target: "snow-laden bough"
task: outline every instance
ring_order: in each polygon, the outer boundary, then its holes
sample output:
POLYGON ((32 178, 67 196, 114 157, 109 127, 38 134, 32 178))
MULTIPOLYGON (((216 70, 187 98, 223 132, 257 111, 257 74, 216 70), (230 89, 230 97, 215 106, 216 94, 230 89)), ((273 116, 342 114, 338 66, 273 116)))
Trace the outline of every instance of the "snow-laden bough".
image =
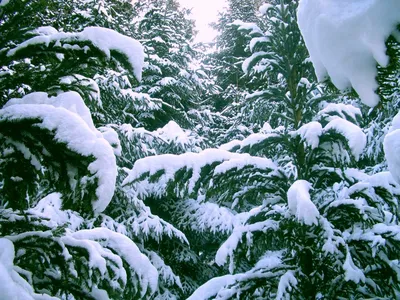
POLYGON ((114 193, 117 173, 116 161, 113 149, 109 143, 95 127, 91 118, 89 109, 87 108, 79 94, 75 92, 62 93, 56 97, 50 97, 45 93, 30 93, 21 99, 11 99, 0 111, 0 122, 14 122, 24 119, 39 120, 35 126, 54 132, 56 141, 65 144, 67 148, 86 157, 94 157, 94 161, 88 165, 88 169, 98 180, 96 191, 97 200, 92 202, 93 211, 100 214, 108 205, 112 198, 114 193))
POLYGON ((7 52, 7 56, 11 57, 21 50, 32 45, 43 44, 47 46, 52 42, 53 42, 64 47, 70 47, 70 43, 88 41, 100 50, 110 59, 111 51, 115 51, 126 56, 127 59, 133 70, 135 76, 140 82, 142 75, 142 71, 144 64, 144 51, 142 45, 134 39, 121 34, 111 29, 100 27, 86 27, 82 32, 76 33, 69 33, 59 32, 51 27, 48 26, 44 27, 40 27, 32 32, 40 35, 31 38, 11 49, 7 52))
POLYGON ((371 107, 376 106, 379 102, 379 97, 375 92, 378 87, 376 79, 377 71, 376 64, 386 68, 390 62, 386 52, 385 42, 391 34, 400 41, 400 32, 395 28, 400 22, 400 1, 394 0, 301 0, 299 6, 297 15, 299 27, 310 54, 310 58, 314 66, 318 79, 323 80, 329 76, 336 87, 343 90, 353 87, 360 97, 363 103, 371 107))
POLYGON ((289 211, 296 217, 298 221, 307 225, 318 225, 318 219, 320 215, 319 211, 315 205, 311 200, 309 190, 313 187, 308 181, 302 180, 298 180, 292 184, 287 193, 289 207, 289 211))

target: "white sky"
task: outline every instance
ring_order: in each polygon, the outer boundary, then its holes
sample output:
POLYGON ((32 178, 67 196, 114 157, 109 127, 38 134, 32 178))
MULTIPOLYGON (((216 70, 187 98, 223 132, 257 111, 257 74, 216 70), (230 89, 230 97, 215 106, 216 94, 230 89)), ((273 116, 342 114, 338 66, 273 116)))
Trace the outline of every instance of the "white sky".
POLYGON ((196 20, 196 27, 199 32, 196 37, 195 41, 202 42, 211 42, 216 35, 216 33, 213 29, 208 26, 208 24, 217 20, 218 11, 222 11, 223 7, 227 5, 225 0, 179 0, 182 6, 189 8, 193 8, 192 11, 192 18, 196 20))

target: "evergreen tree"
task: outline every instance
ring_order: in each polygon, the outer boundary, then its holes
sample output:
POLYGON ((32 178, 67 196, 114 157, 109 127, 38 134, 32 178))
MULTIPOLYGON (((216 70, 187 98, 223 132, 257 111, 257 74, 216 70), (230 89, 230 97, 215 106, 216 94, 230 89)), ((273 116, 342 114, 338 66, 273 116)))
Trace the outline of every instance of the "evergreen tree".
POLYGON ((0 298, 43 299, 199 299, 221 298, 268 299, 400 298, 400 286, 398 205, 400 193, 397 149, 400 119, 397 114, 399 81, 399 33, 395 30, 386 42, 391 62, 378 70, 380 104, 371 110, 361 106, 355 92, 339 93, 330 82, 318 84, 296 21, 298 1, 278 0, 231 0, 215 26, 220 32, 214 53, 208 56, 200 45, 193 45, 194 25, 177 1, 141 0, 133 2, 122 0, 80 1, 0 0, 0 186, 0 298))
POLYGON ((141 85, 135 91, 148 94, 152 98, 159 99, 161 108, 154 113, 152 122, 147 121, 148 127, 151 123, 153 129, 164 126, 171 119, 186 127, 195 127, 186 113, 190 110, 197 108, 199 104, 201 95, 204 91, 202 84, 202 80, 205 74, 196 72, 191 66, 197 55, 196 51, 191 44, 194 34, 194 24, 192 20, 188 19, 188 10, 180 8, 178 3, 174 1, 168 1, 152 5, 139 22, 138 29, 146 54, 146 64, 141 85))
POLYGON ((222 111, 227 105, 238 101, 242 96, 242 91, 246 90, 244 86, 243 73, 241 67, 242 62, 248 55, 248 51, 246 47, 248 41, 248 37, 237 30, 239 26, 244 23, 249 26, 255 26, 258 20, 256 16, 257 7, 254 0, 239 1, 231 0, 228 4, 227 10, 219 14, 219 19, 213 26, 219 33, 216 39, 215 44, 216 50, 210 55, 209 59, 211 64, 219 86, 225 91, 220 98, 216 99, 215 107, 217 111, 222 111))
POLYGON ((390 36, 386 43, 390 60, 390 65, 386 68, 378 67, 378 76, 377 78, 379 85, 377 93, 381 98, 381 102, 373 109, 366 107, 364 107, 366 133, 368 140, 368 147, 363 158, 368 165, 371 166, 371 172, 378 172, 386 169, 387 165, 383 149, 383 144, 384 138, 389 131, 392 121, 394 117, 400 109, 398 96, 400 92, 400 85, 398 84, 400 79, 400 46, 393 36, 390 36))
MULTIPOLYGON (((0 82, 0 120, 1 124, 0 191, 1 273, 5 280, 1 294, 6 298, 16 295, 23 299, 56 297, 63 298, 95 299, 107 297, 114 299, 128 298, 175 297, 183 292, 180 280, 163 260, 162 243, 173 245, 187 245, 187 240, 181 232, 152 213, 141 201, 122 191, 121 183, 124 177, 124 167, 130 167, 136 158, 157 154, 155 150, 145 153, 146 144, 155 145, 142 134, 130 135, 132 126, 126 123, 139 124, 161 106, 147 95, 138 93, 133 90, 140 79, 144 56, 142 46, 135 40, 103 26, 114 28, 130 36, 135 36, 130 22, 136 15, 130 3, 123 1, 17 1, 12 0, 0 6, 0 29, 2 33, 0 44, 1 77, 0 82)), ((172 138, 162 131, 148 134, 159 142, 159 151, 180 151, 197 148, 201 141, 197 142, 190 132, 183 132, 172 138)))
POLYGON ((263 7, 271 34, 266 41, 261 35, 251 42, 255 50, 263 48, 263 60, 254 55, 242 66, 250 74, 258 74, 260 66, 268 66, 269 72, 262 72, 271 87, 271 92, 265 87, 266 96, 260 97, 267 109, 259 118, 260 123, 263 116, 279 126, 274 129, 266 123, 260 133, 253 134, 241 141, 235 140, 216 149, 209 149, 197 154, 189 153, 177 156, 147 158, 136 162, 125 182, 143 200, 159 201, 171 215, 171 220, 178 220, 180 228, 195 231, 207 242, 207 234, 215 233, 210 246, 196 250, 212 266, 227 267, 230 274, 211 279, 192 295, 190 299, 229 298, 315 298, 382 297, 397 298, 399 291, 398 270, 398 208, 399 186, 388 172, 368 173, 368 168, 360 159, 367 144, 366 135, 360 127, 362 118, 361 109, 349 104, 323 102, 334 95, 325 96, 324 91, 316 85, 309 64, 305 61, 307 54, 296 23, 296 2, 274 1, 263 7), (278 95, 283 95, 279 109, 268 115, 269 100, 278 101, 278 95), (222 241, 213 261, 212 253, 222 241))

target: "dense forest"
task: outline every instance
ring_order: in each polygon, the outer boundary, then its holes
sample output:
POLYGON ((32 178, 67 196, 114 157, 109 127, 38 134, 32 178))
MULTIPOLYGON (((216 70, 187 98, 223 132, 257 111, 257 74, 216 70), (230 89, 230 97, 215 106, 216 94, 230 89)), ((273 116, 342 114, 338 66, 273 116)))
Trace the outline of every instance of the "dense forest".
POLYGON ((197 29, 189 9, 182 7, 177 0, 0 0, 0 299, 311 299, 400 299, 400 291, 400 2, 396 0, 229 0, 213 26, 219 33, 213 43, 195 43, 197 29))

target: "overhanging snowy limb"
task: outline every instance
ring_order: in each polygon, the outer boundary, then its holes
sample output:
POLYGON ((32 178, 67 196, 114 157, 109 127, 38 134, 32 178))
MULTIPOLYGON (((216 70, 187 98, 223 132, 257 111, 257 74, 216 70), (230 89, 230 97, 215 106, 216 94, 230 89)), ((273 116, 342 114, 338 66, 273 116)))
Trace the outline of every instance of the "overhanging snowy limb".
POLYGON ((0 238, 0 275, 2 279, 0 283, 0 296, 5 299, 9 299, 44 300, 55 300, 59 298, 47 296, 49 295, 35 293, 31 286, 16 270, 22 271, 18 268, 15 267, 13 263, 15 256, 15 251, 13 243, 9 240, 5 238, 0 238))
POLYGON ((82 32, 76 33, 69 33, 59 32, 55 29, 51 27, 40 27, 30 33, 37 35, 8 50, 4 49, 7 57, 11 59, 17 57, 25 51, 32 51, 32 48, 43 47, 48 48, 59 53, 67 52, 70 50, 83 52, 86 54, 94 46, 95 50, 101 51, 109 60, 113 55, 113 51, 123 55, 127 61, 127 64, 138 80, 141 80, 144 61, 143 47, 140 43, 132 38, 123 35, 111 29, 99 27, 86 27, 82 32))
MULTIPOLYGON (((32 93, 21 99, 11 99, 0 112, 0 137, 4 144, 9 146, 9 154, 4 157, 12 162, 14 153, 19 153, 31 164, 31 168, 43 173, 47 170, 52 170, 48 173, 53 180, 57 181, 58 176, 66 176, 67 181, 59 184, 65 184, 69 194, 67 198, 72 202, 66 205, 83 211, 93 210, 96 214, 104 211, 114 194, 117 171, 115 156, 112 147, 99 131, 95 128, 89 111, 79 94, 72 92, 68 92, 55 97, 50 97, 45 93, 32 93), (58 163, 54 163, 52 156, 61 158, 58 163), (95 191, 95 198, 90 192, 93 187, 95 191), (80 160, 73 159, 74 156, 80 158, 80 160), (81 189, 77 194, 76 189, 81 189), (86 201, 90 203, 81 203, 86 201)), ((15 169, 15 176, 22 180, 33 180, 22 175, 18 176, 19 172, 26 175, 22 170, 15 169)), ((12 179, 7 177, 6 185, 13 185, 12 179)), ((19 193, 23 192, 23 188, 21 187, 19 193)))
POLYGON ((390 171, 394 179, 400 184, 400 157, 399 153, 400 147, 400 112, 393 118, 392 125, 388 133, 385 137, 384 142, 384 147, 385 155, 388 165, 390 171))
POLYGON ((336 87, 342 90, 353 87, 359 95, 363 103, 371 107, 376 106, 379 102, 379 96, 375 93, 378 86, 376 79, 377 73, 376 64, 385 67, 389 64, 389 58, 386 54, 386 47, 385 42, 391 34, 400 41, 400 33, 396 27, 400 22, 400 2, 396 0, 347 0, 343 1, 329 0, 302 0, 299 5, 298 12, 298 23, 303 36, 316 72, 318 79, 323 80, 329 76, 336 87))
POLYGON ((173 155, 169 154, 149 157, 136 161, 132 169, 123 183, 124 186, 132 185, 138 194, 145 197, 149 195, 161 196, 165 194, 168 186, 174 183, 176 176, 183 176, 182 180, 177 185, 181 185, 181 189, 175 189, 178 195, 197 195, 199 191, 207 186, 211 189, 218 184, 215 179, 221 176, 222 180, 224 174, 231 172, 233 176, 242 176, 243 169, 253 168, 265 172, 267 177, 269 173, 272 176, 279 176, 275 172, 276 166, 272 161, 266 158, 257 157, 253 157, 247 154, 241 154, 233 153, 220 149, 207 149, 199 153, 187 153, 180 155, 173 155), (212 180, 214 176, 214 182, 212 180))

